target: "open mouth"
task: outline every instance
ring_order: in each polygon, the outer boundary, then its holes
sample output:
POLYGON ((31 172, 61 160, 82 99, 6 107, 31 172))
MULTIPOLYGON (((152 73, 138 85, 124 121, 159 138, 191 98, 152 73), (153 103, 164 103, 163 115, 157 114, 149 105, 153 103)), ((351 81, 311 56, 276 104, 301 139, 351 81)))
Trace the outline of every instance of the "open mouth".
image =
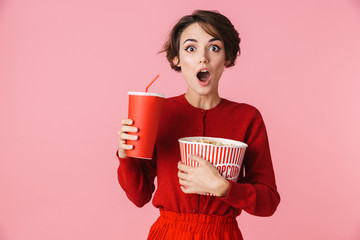
POLYGON ((206 70, 205 69, 201 70, 197 75, 197 79, 198 78, 200 82, 205 83, 206 83, 210 80, 211 76, 209 72, 206 70))

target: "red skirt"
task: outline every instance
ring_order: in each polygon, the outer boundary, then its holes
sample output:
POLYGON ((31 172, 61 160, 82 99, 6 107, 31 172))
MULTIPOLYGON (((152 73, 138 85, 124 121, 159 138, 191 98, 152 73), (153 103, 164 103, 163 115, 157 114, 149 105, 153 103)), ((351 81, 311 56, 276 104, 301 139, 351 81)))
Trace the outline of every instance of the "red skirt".
POLYGON ((172 240, 177 239, 185 240, 189 239, 194 240, 242 240, 243 238, 235 218, 228 216, 223 216, 199 214, 178 213, 160 210, 160 216, 152 226, 149 233, 148 240, 172 240))

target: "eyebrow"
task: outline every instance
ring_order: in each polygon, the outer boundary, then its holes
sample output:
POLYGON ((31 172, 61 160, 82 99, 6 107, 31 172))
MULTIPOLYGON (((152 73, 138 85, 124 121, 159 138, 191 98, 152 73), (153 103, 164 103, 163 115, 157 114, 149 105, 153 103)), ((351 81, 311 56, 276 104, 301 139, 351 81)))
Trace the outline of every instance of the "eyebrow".
MULTIPOLYGON (((195 39, 186 39, 183 44, 184 44, 188 41, 193 42, 199 42, 195 39)), ((218 38, 213 38, 209 40, 209 42, 220 41, 222 41, 218 38)))

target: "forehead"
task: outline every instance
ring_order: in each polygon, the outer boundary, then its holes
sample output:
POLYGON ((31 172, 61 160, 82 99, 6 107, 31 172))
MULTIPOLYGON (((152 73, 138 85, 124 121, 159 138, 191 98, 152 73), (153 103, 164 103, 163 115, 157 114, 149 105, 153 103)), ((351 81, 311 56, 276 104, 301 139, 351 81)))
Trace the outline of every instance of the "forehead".
POLYGON ((190 38, 199 40, 202 39, 208 40, 213 38, 216 37, 217 33, 215 29, 211 26, 209 25, 205 25, 203 29, 202 25, 201 27, 199 23, 192 23, 192 24, 185 28, 180 38, 181 42, 182 42, 187 39, 190 38), (208 31, 215 34, 214 35, 210 35, 207 31, 208 31), (204 29, 206 27, 207 28, 206 30, 204 29))

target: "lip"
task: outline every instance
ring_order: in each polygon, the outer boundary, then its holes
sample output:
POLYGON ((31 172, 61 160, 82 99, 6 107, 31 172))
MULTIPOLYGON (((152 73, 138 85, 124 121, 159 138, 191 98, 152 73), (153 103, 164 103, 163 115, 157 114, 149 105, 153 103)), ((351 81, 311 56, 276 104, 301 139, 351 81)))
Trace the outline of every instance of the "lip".
MULTIPOLYGON (((196 74, 197 74, 203 70, 205 70, 210 73, 209 69, 207 67, 203 67, 199 69, 196 74)), ((210 75, 211 77, 211 74, 210 75)))
POLYGON ((203 70, 206 70, 210 75, 209 79, 207 81, 203 82, 201 81, 196 77, 198 81, 199 85, 204 86, 210 85, 209 84, 212 77, 211 73, 208 68, 204 67, 200 68, 197 72, 196 75, 197 77, 197 74, 203 70))

